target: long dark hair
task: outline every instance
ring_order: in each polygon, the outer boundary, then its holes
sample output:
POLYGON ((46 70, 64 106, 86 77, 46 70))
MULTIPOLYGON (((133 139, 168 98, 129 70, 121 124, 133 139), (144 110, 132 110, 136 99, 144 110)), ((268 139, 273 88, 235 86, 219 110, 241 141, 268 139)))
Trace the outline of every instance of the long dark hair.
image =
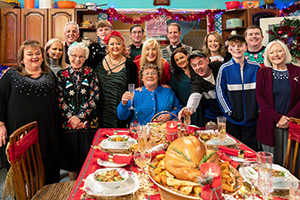
POLYGON ((174 75, 176 80, 179 81, 180 81, 180 75, 183 71, 184 74, 184 71, 179 67, 178 66, 176 63, 174 58, 175 54, 180 52, 186 55, 188 55, 188 53, 186 49, 182 47, 178 47, 180 48, 175 49, 171 56, 171 63, 173 68, 174 66, 174 75))

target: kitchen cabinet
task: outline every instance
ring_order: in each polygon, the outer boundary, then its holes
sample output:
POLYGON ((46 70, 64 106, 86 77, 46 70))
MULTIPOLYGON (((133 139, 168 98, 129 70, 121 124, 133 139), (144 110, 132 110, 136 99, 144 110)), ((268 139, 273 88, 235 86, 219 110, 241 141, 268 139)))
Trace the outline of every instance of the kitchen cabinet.
POLYGON ((93 10, 83 9, 76 9, 75 15, 75 19, 76 21, 79 26, 80 32, 80 37, 83 38, 87 37, 92 40, 95 41, 97 41, 96 29, 95 27, 98 21, 98 12, 93 10), (84 22, 87 21, 91 22, 91 24, 92 26, 87 28, 83 27, 82 26, 83 22, 84 22))
POLYGON ((274 17, 279 16, 279 10, 277 9, 262 9, 256 8, 258 9, 237 9, 229 10, 225 11, 222 15, 222 35, 225 42, 229 36, 230 36, 232 31, 236 31, 239 34, 244 35, 247 27, 254 24, 259 26, 259 19, 261 18, 274 17), (231 28, 227 28, 226 26, 226 22, 228 19, 232 19, 233 18, 238 18, 242 20, 243 20, 243 26, 239 27, 231 28))
POLYGON ((17 65, 17 53, 20 46, 22 42, 29 39, 33 39, 38 41, 44 46, 48 40, 55 37, 60 39, 64 42, 64 27, 67 21, 74 21, 74 9, 1 9, 0 14, 1 19, 0 26, 1 24, 0 37, 0 64, 4 66, 13 66, 17 65))

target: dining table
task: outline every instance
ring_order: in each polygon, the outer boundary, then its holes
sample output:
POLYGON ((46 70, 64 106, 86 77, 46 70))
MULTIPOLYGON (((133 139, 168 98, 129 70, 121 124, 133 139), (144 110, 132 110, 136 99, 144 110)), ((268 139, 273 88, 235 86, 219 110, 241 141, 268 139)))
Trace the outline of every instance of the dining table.
MULTIPOLYGON (((164 200, 175 199, 182 200, 186 198, 179 197, 164 190, 159 187, 151 181, 147 183, 143 184, 140 183, 138 190, 132 194, 128 194, 120 196, 99 196, 87 193, 84 187, 85 182, 88 176, 93 173, 97 170, 104 167, 98 164, 99 154, 99 150, 101 150, 101 142, 105 139, 107 139, 106 132, 109 131, 129 131, 128 129, 116 128, 100 128, 96 132, 89 152, 79 174, 77 179, 71 192, 67 200, 90 199, 135 199, 140 200, 144 199, 151 200, 164 200)), ((289 199, 289 190, 275 190, 271 195, 273 199, 289 199)), ((254 151, 230 135, 228 133, 227 136, 235 140, 235 147, 240 150, 255 153, 254 151)), ((141 172, 139 167, 133 163, 122 167, 128 171, 136 173, 139 178, 141 172)), ((238 194, 232 195, 224 195, 224 199, 243 199, 243 197, 237 193, 238 194)), ((258 193, 256 196, 257 199, 262 199, 262 196, 258 193)), ((232 160, 231 159, 232 163, 237 163, 236 167, 241 164, 232 160)))

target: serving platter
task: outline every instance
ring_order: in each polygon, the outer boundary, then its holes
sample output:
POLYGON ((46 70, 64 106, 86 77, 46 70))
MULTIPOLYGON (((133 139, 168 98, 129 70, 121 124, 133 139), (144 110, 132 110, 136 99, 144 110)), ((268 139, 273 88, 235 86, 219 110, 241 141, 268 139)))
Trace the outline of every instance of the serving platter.
MULTIPOLYGON (((154 175, 153 168, 151 167, 149 167, 149 176, 150 178, 153 182, 155 184, 160 188, 166 192, 176 196, 179 199, 183 198, 186 199, 202 199, 194 194, 188 194, 188 195, 181 193, 177 190, 172 187, 163 185, 159 183, 154 180, 154 175)), ((234 166, 229 165, 229 169, 235 179, 235 183, 236 183, 234 187, 234 191, 232 192, 223 191, 223 195, 225 194, 234 195, 239 191, 242 186, 243 182, 243 179, 240 174, 238 170, 233 167, 234 166)), ((155 162, 155 158, 152 162, 152 163, 155 162)))
POLYGON ((208 145, 215 145, 219 146, 220 145, 227 146, 231 146, 236 144, 236 141, 232 138, 228 136, 226 136, 226 137, 222 143, 221 142, 220 140, 216 138, 217 139, 212 139, 205 143, 208 145))
POLYGON ((129 177, 127 179, 122 185, 117 188, 105 188, 98 184, 94 177, 94 173, 90 174, 86 179, 84 185, 84 189, 87 194, 99 197, 111 197, 122 196, 134 193, 135 192, 139 189, 139 181, 136 174, 132 172, 127 172, 129 173, 129 177))

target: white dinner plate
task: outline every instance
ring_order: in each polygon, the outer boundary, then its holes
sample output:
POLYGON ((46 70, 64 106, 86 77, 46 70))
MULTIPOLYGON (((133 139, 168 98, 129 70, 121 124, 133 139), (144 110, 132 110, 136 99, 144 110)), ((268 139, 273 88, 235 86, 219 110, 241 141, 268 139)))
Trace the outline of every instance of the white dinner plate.
POLYGON ((93 173, 88 176, 85 181, 84 185, 84 189, 87 194, 101 197, 105 197, 122 196, 130 194, 136 192, 139 188, 139 181, 136 174, 132 172, 127 172, 129 173, 129 177, 127 179, 122 185, 117 188, 107 189, 109 188, 103 188, 101 185, 97 184, 96 185, 96 180, 94 179, 94 175, 93 173))
POLYGON ((245 161, 245 158, 237 157, 238 156, 233 156, 226 154, 227 155, 233 160, 237 162, 242 163, 245 161))
POLYGON ((97 161, 97 163, 101 166, 108 168, 118 168, 123 167, 127 165, 126 163, 124 164, 116 163, 108 161, 103 160, 99 158, 97 161))
MULTIPOLYGON (((284 168, 279 165, 275 164, 273 164, 272 167, 274 169, 282 171, 288 171, 286 174, 286 178, 283 178, 282 181, 277 182, 273 181, 273 188, 278 190, 283 189, 289 189, 290 182, 293 181, 297 181, 297 178, 290 174, 291 173, 286 169, 284 168)), ((258 173, 253 169, 249 167, 249 174, 250 172, 252 176, 253 174, 253 178, 257 179, 258 173)), ((243 167, 240 167, 239 170, 240 173, 243 178, 246 179, 246 176, 245 178, 243 167)))
POLYGON ((118 147, 113 145, 108 139, 104 139, 101 143, 101 145, 100 143, 101 148, 108 149, 129 149, 130 146, 137 143, 138 142, 134 139, 130 137, 129 137, 128 141, 128 145, 123 147, 118 146, 120 147, 118 147))
POLYGON ((209 145, 217 145, 230 146, 236 144, 236 141, 232 138, 228 136, 226 136, 226 137, 222 143, 221 142, 218 138, 209 140, 206 144, 209 145))

